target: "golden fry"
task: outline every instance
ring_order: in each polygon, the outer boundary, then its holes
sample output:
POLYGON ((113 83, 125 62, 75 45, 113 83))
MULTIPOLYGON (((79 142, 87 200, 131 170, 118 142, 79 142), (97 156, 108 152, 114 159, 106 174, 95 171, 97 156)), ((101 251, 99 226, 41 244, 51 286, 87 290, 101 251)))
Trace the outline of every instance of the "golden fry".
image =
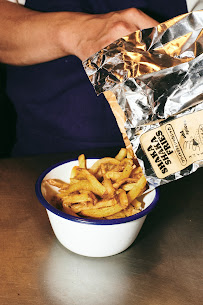
POLYGON ((123 171, 122 172, 121 178, 120 176, 119 180, 121 180, 127 178, 129 178, 133 169, 132 166, 133 165, 127 164, 126 165, 123 171))
POLYGON ((147 182, 145 177, 143 174, 140 179, 136 182, 134 187, 129 191, 127 195, 128 197, 129 203, 131 203, 140 193, 140 192, 145 186, 147 182))
POLYGON ((63 211, 68 214, 70 215, 79 217, 78 214, 77 214, 73 211, 71 207, 64 205, 63 206, 63 211))
POLYGON ((128 192, 135 186, 135 182, 133 183, 128 183, 121 185, 122 189, 126 191, 127 192, 128 192))
POLYGON ((120 180, 120 178, 122 174, 122 172, 110 171, 109 170, 106 174, 106 176, 107 178, 112 180, 113 181, 117 181, 119 178, 120 180))
POLYGON ((131 206, 132 204, 136 209, 140 209, 142 205, 142 203, 136 199, 135 199, 131 202, 131 206))
MULTIPOLYGON (((83 203, 79 203, 71 205, 71 209, 76 213, 80 213, 83 209, 87 209, 89 206, 89 208, 93 208, 93 204, 90 202, 81 202, 83 203)), ((65 204, 66 204, 65 200, 64 203, 65 204)))
POLYGON ((122 211, 107 217, 105 218, 108 219, 115 219, 122 218, 126 217, 131 216, 140 212, 141 210, 137 207, 135 206, 131 203, 128 207, 122 210, 122 211))
POLYGON ((106 196, 111 198, 112 197, 113 197, 115 193, 115 189, 113 187, 112 183, 110 179, 106 177, 106 171, 104 165, 105 164, 101 164, 101 172, 103 177, 103 181, 102 183, 104 186, 106 190, 106 196))
POLYGON ((106 157, 95 162, 90 169, 86 169, 86 162, 85 155, 81 154, 78 158, 78 166, 74 166, 71 172, 69 184, 57 179, 49 179, 45 182, 52 186, 56 186, 60 189, 57 194, 57 200, 63 208, 63 211, 71 215, 103 219, 113 219, 127 217, 135 214, 139 212, 143 209, 143 203, 136 199, 146 190, 147 182, 142 170, 137 161, 132 150, 128 150, 124 148, 119 151, 115 158, 106 157))
POLYGON ((103 208, 107 207, 111 207, 116 204, 115 198, 111 199, 103 199, 99 201, 95 204, 94 204, 91 202, 86 202, 75 204, 71 206, 74 211, 80 212, 84 210, 90 210, 103 208))
POLYGON ((74 166, 71 171, 70 178, 76 178, 74 177, 78 174, 77 173, 78 166, 74 166))
POLYGON ((120 204, 116 203, 116 199, 114 199, 115 204, 107 207, 104 207, 95 209, 85 209, 81 211, 81 215, 90 217, 95 218, 101 218, 106 217, 121 211, 123 209, 120 204))
POLYGON ((138 179, 132 178, 125 178, 121 180, 119 179, 117 179, 117 180, 113 185, 114 188, 116 189, 120 188, 123 184, 128 183, 135 183, 139 180, 138 179))
POLYGON ((123 210, 119 212, 106 217, 104 218, 109 219, 115 219, 122 218, 126 217, 125 211, 123 210))
POLYGON ((127 149, 127 158, 132 159, 134 159, 135 158, 134 153, 132 149, 127 149))
POLYGON ((127 149, 125 148, 121 148, 119 152, 115 157, 115 159, 119 160, 120 161, 124 159, 126 157, 127 153, 127 149))
POLYGON ((48 179, 46 180, 50 185, 60 188, 66 188, 69 184, 59 179, 48 179))
POLYGON ((104 163, 110 164, 117 165, 121 162, 119 161, 114 158, 109 157, 105 157, 105 158, 100 159, 94 163, 90 169, 90 172, 94 174, 98 171, 100 166, 102 165, 100 164, 106 164, 104 163))
POLYGON ((88 194, 89 196, 92 200, 93 204, 95 204, 98 200, 94 193, 90 191, 85 190, 81 190, 80 193, 81 194, 88 194))
POLYGON ((123 168, 128 164, 132 166, 133 166, 133 160, 129 158, 127 158, 123 159, 121 162, 120 160, 120 165, 124 167, 123 168))
POLYGON ((89 196, 89 193, 84 193, 80 194, 76 193, 77 194, 68 194, 68 195, 63 197, 67 204, 68 202, 69 206, 71 204, 83 202, 87 202, 88 201, 92 202, 93 200, 91 196, 89 196))
POLYGON ((97 180, 95 176, 91 174, 88 170, 84 169, 79 169, 79 171, 90 183, 92 187, 93 192, 98 195, 103 196, 106 190, 104 186, 97 180))
POLYGON ((124 212, 127 217, 130 216, 131 216, 140 212, 140 210, 135 208, 134 206, 130 204, 124 211, 124 212))
POLYGON ((119 200, 119 202, 121 206, 123 209, 127 208, 128 204, 129 204, 128 199, 126 192, 122 189, 120 189, 119 192, 118 196, 119 200))
POLYGON ((139 165, 139 167, 134 168, 132 171, 131 175, 132 177, 141 176, 143 173, 142 169, 139 165))
POLYGON ((109 197, 113 197, 115 193, 115 190, 112 184, 111 180, 105 177, 104 176, 103 185, 105 187, 107 196, 109 197))
MULTIPOLYGON (((60 197, 63 197, 74 192, 76 192, 82 190, 93 191, 93 188, 90 182, 86 180, 81 180, 81 181, 77 183, 71 184, 69 186, 65 191, 64 193, 63 190, 59 193, 60 197)), ((95 189, 94 192, 96 195, 95 189)))
POLYGON ((81 168, 85 168, 86 170, 86 161, 85 156, 86 155, 82 154, 78 157, 79 167, 81 168))
POLYGON ((77 183, 81 181, 82 180, 77 178, 79 177, 75 178, 70 178, 70 184, 72 184, 77 183))

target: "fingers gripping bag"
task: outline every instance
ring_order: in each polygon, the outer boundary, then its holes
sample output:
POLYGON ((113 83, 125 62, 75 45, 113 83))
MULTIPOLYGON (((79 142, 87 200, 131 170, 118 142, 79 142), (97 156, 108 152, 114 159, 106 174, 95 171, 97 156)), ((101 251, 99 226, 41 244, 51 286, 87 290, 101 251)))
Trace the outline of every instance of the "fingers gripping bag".
POLYGON ((203 9, 175 17, 153 28, 140 30, 119 39, 98 52, 83 62, 84 68, 94 88, 97 95, 104 93, 116 118, 125 142, 127 146, 132 148, 142 168, 148 182, 156 187, 171 181, 176 180, 195 171, 203 165, 203 9))

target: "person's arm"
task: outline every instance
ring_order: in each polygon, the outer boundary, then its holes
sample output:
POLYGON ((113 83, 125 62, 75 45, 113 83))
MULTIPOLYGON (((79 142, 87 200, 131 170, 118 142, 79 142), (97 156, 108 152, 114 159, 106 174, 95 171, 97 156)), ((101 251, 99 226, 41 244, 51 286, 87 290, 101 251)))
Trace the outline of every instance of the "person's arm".
POLYGON ((31 10, 19 5, 4 0, 0 0, 0 62, 16 65, 28 65, 35 64, 52 60, 68 55, 75 55, 83 60, 117 39, 138 29, 156 26, 157 22, 137 9, 131 9, 100 15, 92 15, 83 13, 71 12, 42 13, 31 10))

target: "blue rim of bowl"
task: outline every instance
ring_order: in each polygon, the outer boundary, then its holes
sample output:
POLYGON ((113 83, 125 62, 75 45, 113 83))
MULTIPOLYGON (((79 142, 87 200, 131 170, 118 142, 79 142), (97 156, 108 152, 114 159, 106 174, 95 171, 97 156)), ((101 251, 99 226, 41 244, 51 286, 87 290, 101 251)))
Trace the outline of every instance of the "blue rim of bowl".
MULTIPOLYGON (((70 159, 55 164, 51 166, 44 171, 42 173, 38 178, 35 185, 35 189, 36 195, 40 203, 48 210, 58 216, 74 222, 76 222, 93 225, 109 225, 120 224, 130 222, 145 216, 151 212, 159 200, 160 192, 158 188, 155 189, 155 196, 153 200, 149 206, 147 208, 140 212, 134 215, 128 217, 116 219, 94 219, 78 217, 67 214, 65 212, 61 211, 53 206, 46 200, 42 194, 41 189, 41 184, 44 178, 50 171, 59 166, 73 161, 77 161, 77 159, 70 159)), ((99 159, 95 157, 96 158, 87 158, 90 159, 99 159)))

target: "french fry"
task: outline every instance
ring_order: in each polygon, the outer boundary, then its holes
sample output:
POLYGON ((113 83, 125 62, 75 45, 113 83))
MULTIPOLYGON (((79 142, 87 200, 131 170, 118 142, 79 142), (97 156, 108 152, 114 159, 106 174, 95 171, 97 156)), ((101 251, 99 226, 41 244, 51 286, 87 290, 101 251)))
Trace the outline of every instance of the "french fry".
POLYGON ((142 205, 142 203, 136 199, 134 199, 131 203, 131 205, 135 207, 136 209, 140 209, 142 205))
POLYGON ((72 184, 77 183, 81 181, 81 179, 77 178, 70 178, 70 184, 72 184))
POLYGON ((63 192, 63 190, 61 190, 61 192, 59 194, 60 197, 63 197, 69 194, 82 190, 93 191, 95 194, 100 195, 100 193, 101 192, 97 193, 97 190, 95 190, 89 181, 85 180, 81 180, 80 182, 72 184, 70 184, 68 188, 63 192))
POLYGON ((98 200, 94 193, 90 191, 85 190, 81 190, 80 193, 81 194, 88 194, 89 196, 92 200, 93 204, 97 203, 98 200))
POLYGON ((148 186, 147 183, 142 190, 141 188, 141 190, 137 197, 140 197, 146 190, 148 186))
POLYGON ((132 170, 131 176, 134 177, 138 176, 139 174, 141 176, 143 174, 142 169, 140 166, 135 168, 132 170))
POLYGON ((47 181, 50 185, 60 188, 64 188, 68 187, 69 184, 59 179, 48 179, 47 181))
POLYGON ((124 158, 124 159, 120 161, 120 166, 123 166, 123 168, 128 164, 132 166, 133 166, 133 160, 129 158, 124 158))
POLYGON ((107 207, 105 207, 94 209, 96 208, 90 209, 85 209, 81 211, 81 215, 90 217, 95 218, 101 218, 106 217, 119 212, 123 209, 121 205, 117 203, 116 204, 116 199, 114 199, 115 204, 107 207))
POLYGON ((135 208, 134 206, 130 204, 124 211, 124 212, 127 217, 130 216, 131 216, 140 212, 140 210, 135 208))
POLYGON ((122 172, 110 171, 109 170, 106 174, 106 176, 107 178, 112 180, 113 181, 117 181, 119 178, 120 180, 120 178, 122 174, 122 172))
POLYGON ((135 182, 133 183, 128 183, 121 185, 122 189, 126 191, 127 192, 128 192, 135 186, 135 182))
POLYGON ((91 196, 90 196, 88 192, 87 193, 77 194, 79 193, 73 194, 69 194, 69 195, 62 197, 64 198, 64 202, 65 202, 70 205, 71 204, 77 203, 90 201, 91 203, 93 200, 91 196))
POLYGON ((96 205, 92 204, 92 202, 86 202, 75 204, 71 206, 72 208, 76 213, 77 210, 77 213, 82 211, 85 210, 90 210, 102 208, 111 207, 116 203, 115 198, 106 200, 104 199, 97 202, 96 205))
POLYGON ((132 159, 134 159, 135 155, 134 157, 134 153, 132 149, 127 149, 127 158, 132 159))
POLYGON ((85 168, 86 170, 86 161, 85 156, 86 155, 82 154, 78 157, 79 167, 80 168, 85 168))
POLYGON ((78 166, 74 166, 71 171, 70 178, 75 178, 75 177, 77 174, 77 170, 79 167, 78 166))
POLYGON ((113 197, 115 193, 115 189, 113 187, 112 183, 110 179, 106 177, 106 171, 104 165, 105 164, 101 164, 101 172, 103 177, 103 181, 102 183, 104 186, 106 190, 107 197, 113 198, 111 197, 113 197))
POLYGON ((129 204, 128 199, 126 192, 122 189, 120 189, 119 192, 118 196, 119 198, 119 202, 121 206, 123 209, 127 208, 128 204, 129 204))
POLYGON ((82 169, 78 166, 75 166, 71 172, 70 183, 75 183, 76 180, 84 180, 84 175, 82 175, 80 170, 82 169))
POLYGON ((66 183, 58 179, 49 179, 45 181, 49 186, 56 186, 59 190, 56 196, 54 195, 63 211, 71 215, 79 217, 83 217, 105 219, 113 219, 127 217, 135 214, 139 212, 144 208, 143 203, 136 199, 146 190, 147 182, 142 170, 137 161, 132 150, 130 151, 123 147, 114 158, 106 157, 95 162, 90 169, 87 169, 85 155, 81 154, 78 158, 78 165, 73 167, 70 176, 70 183, 66 183))
POLYGON ((68 214, 74 216, 79 217, 79 215, 74 212, 71 207, 67 206, 63 206, 63 211, 68 214))
POLYGON ((121 162, 119 161, 114 158, 109 157, 105 157, 105 158, 100 159, 94 163, 90 169, 90 172, 94 174, 98 171, 100 166, 102 165, 100 164, 110 164, 117 165, 121 162))
POLYGON ((101 208, 113 206, 117 201, 116 202, 115 198, 112 198, 108 199, 103 199, 97 202, 96 207, 97 208, 101 208))
POLYGON ((140 192, 145 186, 147 182, 145 177, 143 174, 140 179, 136 182, 134 187, 129 191, 127 195, 129 202, 130 204, 140 193, 140 192))
MULTIPOLYGON (((90 202, 81 202, 83 203, 79 203, 71 205, 71 209, 76 213, 80 213, 83 209, 87 209, 89 206, 89 208, 93 208, 93 204, 90 202)), ((66 205, 66 202, 64 202, 64 205, 66 205)))
POLYGON ((122 172, 120 176, 117 180, 117 182, 119 182, 123 180, 124 179, 129 178, 131 173, 133 169, 131 164, 126 164, 126 165, 122 172))
POLYGON ((135 199, 129 206, 121 211, 122 212, 119 212, 110 216, 107 216, 106 219, 114 219, 123 218, 129 216, 131 216, 140 212, 140 208, 138 207, 141 203, 135 199), (133 204, 133 202, 135 203, 133 204), (135 201, 137 202, 135 202, 134 201, 135 201))
POLYGON ((92 186, 92 188, 93 192, 101 196, 103 196, 106 190, 104 186, 97 180, 95 176, 91 174, 88 170, 84 169, 78 169, 79 172, 89 181, 92 186))
POLYGON ((115 159, 119 160, 120 161, 124 159, 126 157, 127 153, 127 149, 125 148, 121 148, 119 152, 115 157, 115 159))
MULTIPOLYGON (((119 178, 113 185, 113 187, 116 189, 120 188, 123 184, 128 183, 135 183, 139 180, 136 178, 125 178, 121 180, 119 178)), ((135 184, 134 185, 135 187, 135 184)))
POLYGON ((125 159, 121 160, 119 164, 112 166, 114 167, 110 170, 117 172, 122 172, 125 168, 128 163, 130 166, 133 166, 133 161, 132 159, 124 158, 125 159))
POLYGON ((106 192, 107 196, 111 198, 112 197, 113 197, 115 193, 115 189, 113 187, 112 183, 110 179, 104 178, 103 184, 106 190, 106 192))
POLYGON ((104 218, 109 219, 115 219, 122 218, 126 217, 125 210, 123 210, 119 212, 106 217, 104 218))
POLYGON ((106 193, 107 197, 111 197, 110 198, 114 196, 115 192, 115 188, 114 190, 111 180, 107 178, 104 178, 103 183, 104 186, 106 190, 106 193))

